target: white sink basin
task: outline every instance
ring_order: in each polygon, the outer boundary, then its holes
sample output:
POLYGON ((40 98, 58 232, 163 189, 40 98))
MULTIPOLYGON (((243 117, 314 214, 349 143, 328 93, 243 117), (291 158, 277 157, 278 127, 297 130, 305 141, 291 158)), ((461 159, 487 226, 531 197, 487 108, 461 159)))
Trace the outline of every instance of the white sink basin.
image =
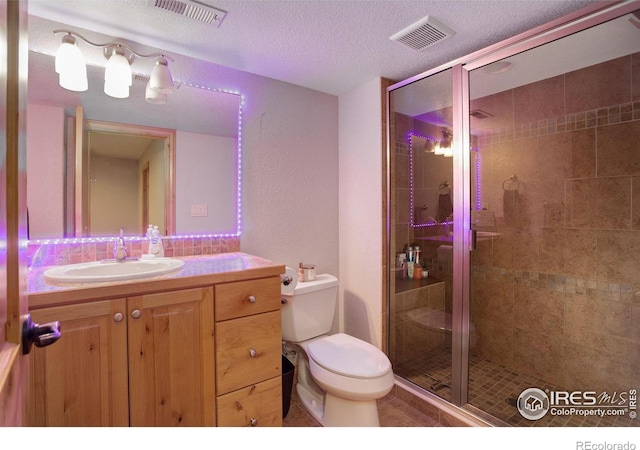
POLYGON ((154 258, 156 259, 129 260, 118 262, 114 260, 89 262, 52 267, 44 272, 44 282, 65 283, 89 283, 119 281, 151 277, 171 273, 179 270, 184 266, 184 261, 170 258, 154 258))

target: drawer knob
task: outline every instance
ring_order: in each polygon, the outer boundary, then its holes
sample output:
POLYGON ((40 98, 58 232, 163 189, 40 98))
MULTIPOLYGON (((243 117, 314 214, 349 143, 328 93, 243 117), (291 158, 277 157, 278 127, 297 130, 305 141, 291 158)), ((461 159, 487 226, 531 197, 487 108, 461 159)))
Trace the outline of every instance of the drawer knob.
POLYGON ((141 311, 137 309, 132 311, 131 315, 134 319, 138 319, 141 315, 141 311))
POLYGON ((256 427, 258 425, 258 421, 257 419, 252 417, 250 420, 250 423, 251 427, 256 427))
POLYGON ((255 296, 254 295, 250 295, 248 298, 248 301, 251 303, 256 303, 257 300, 255 296))
POLYGON ((256 357, 257 353, 255 349, 251 348, 249 351, 250 357, 252 358, 256 357))
POLYGON ((121 322, 124 318, 123 314, 119 312, 113 316, 113 320, 116 322, 121 322))

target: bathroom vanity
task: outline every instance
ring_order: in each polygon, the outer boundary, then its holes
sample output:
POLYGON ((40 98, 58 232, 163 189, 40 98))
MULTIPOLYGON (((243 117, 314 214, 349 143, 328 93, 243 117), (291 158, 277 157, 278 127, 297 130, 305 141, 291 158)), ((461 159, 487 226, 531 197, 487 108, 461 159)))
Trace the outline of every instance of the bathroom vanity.
POLYGON ((29 422, 30 426, 282 426, 280 293, 280 274, 285 272, 285 266, 244 253, 228 253, 215 255, 183 257, 184 265, 180 271, 168 275, 132 281, 53 286, 43 281, 44 268, 32 269, 29 275, 29 307, 34 323, 60 321, 62 334, 58 342, 47 347, 33 349, 31 355, 29 422))

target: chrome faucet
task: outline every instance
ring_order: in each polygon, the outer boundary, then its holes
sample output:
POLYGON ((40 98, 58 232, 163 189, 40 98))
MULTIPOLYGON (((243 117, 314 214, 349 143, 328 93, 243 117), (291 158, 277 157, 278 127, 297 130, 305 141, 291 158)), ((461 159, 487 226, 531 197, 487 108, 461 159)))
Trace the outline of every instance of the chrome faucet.
POLYGON ((120 234, 116 241, 114 248, 114 258, 119 262, 123 262, 127 257, 127 251, 125 246, 124 235, 124 231, 122 227, 120 230, 120 234))

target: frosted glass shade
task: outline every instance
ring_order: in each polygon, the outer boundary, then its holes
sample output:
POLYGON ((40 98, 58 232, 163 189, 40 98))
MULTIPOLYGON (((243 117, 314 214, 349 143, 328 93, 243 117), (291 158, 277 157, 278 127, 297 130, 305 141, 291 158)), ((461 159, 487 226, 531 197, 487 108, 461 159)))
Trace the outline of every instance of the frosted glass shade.
POLYGON ((167 94, 160 93, 155 91, 150 88, 150 82, 148 82, 145 91, 145 98, 147 102, 154 104, 167 104, 167 94))
POLYGON ((115 98, 129 98, 129 86, 121 81, 115 80, 109 80, 105 79, 104 90, 105 94, 115 98))
POLYGON ((167 60, 163 57, 159 57, 156 62, 151 74, 149 84, 149 88, 154 91, 163 94, 173 93, 174 87, 172 75, 169 69, 167 60))
POLYGON ((108 95, 117 98, 127 98, 129 95, 129 88, 132 84, 133 78, 129 62, 125 56, 117 52, 117 49, 114 49, 105 69, 105 79, 104 92, 108 95))
POLYGON ((88 90, 87 70, 85 61, 80 50, 75 44, 75 40, 71 37, 65 37, 56 54, 55 63, 55 70, 59 75, 59 82, 60 86, 66 89, 79 92, 88 90))

